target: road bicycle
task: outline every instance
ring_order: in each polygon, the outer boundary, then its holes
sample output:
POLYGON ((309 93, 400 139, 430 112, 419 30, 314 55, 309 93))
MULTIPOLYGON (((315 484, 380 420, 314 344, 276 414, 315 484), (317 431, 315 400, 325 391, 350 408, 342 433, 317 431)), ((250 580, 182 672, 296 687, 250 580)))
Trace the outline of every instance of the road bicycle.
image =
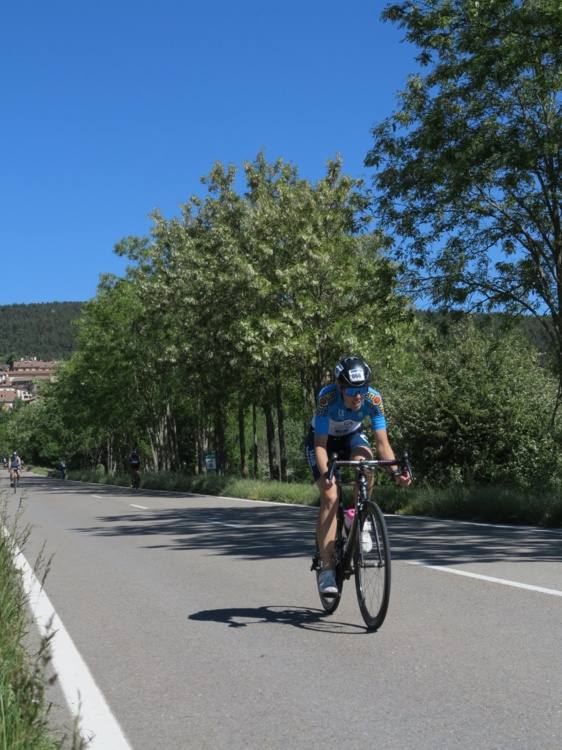
MULTIPOLYGON (((334 547, 333 564, 338 592, 335 596, 327 596, 319 591, 322 606, 328 614, 335 612, 341 599, 344 580, 354 575, 358 605, 368 630, 375 631, 383 624, 389 605, 391 581, 391 552, 384 515, 375 501, 369 497, 368 474, 374 470, 386 467, 398 467, 402 473, 412 475, 408 454, 404 453, 403 458, 392 460, 340 460, 334 455, 329 462, 329 478, 336 480, 338 492, 337 529, 334 547), (346 513, 353 518, 350 528, 346 528, 342 494, 341 467, 351 467, 355 470, 357 490, 352 513, 346 513)), ((317 541, 311 569, 316 571, 317 583, 321 569, 321 560, 317 541)))

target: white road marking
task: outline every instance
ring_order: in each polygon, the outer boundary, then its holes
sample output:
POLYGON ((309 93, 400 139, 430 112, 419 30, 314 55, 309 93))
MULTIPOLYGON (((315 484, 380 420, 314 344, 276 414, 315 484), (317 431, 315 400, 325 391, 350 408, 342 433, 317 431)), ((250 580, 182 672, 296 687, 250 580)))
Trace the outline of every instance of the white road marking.
POLYGON ((210 521, 211 524, 234 528, 246 528, 246 525, 236 524, 214 521, 210 521))
POLYGON ((106 499, 102 497, 94 494, 90 496, 94 497, 93 498, 101 500, 106 499))
POLYGON ((393 518, 393 520, 410 519, 420 520, 426 522, 437 522, 449 525, 462 525, 469 526, 484 527, 492 529, 497 528, 507 530, 514 532, 528 532, 561 536, 561 530, 556 528, 546 528, 535 526, 508 524, 501 524, 493 523, 468 521, 456 519, 449 519, 430 516, 423 516, 403 514, 391 514, 385 513, 385 517, 393 518))
POLYGON ((536 592, 554 596, 562 597, 562 591, 523 583, 507 579, 503 579, 448 567, 444 566, 429 565, 419 561, 405 561, 407 564, 420 566, 435 570, 485 581, 536 592))
POLYGON ((149 507, 134 504, 130 504, 130 507, 132 507, 140 509, 147 510, 148 508, 149 507))
MULTIPOLYGON (((12 545, 15 565, 22 571, 22 583, 41 636, 46 636, 54 631, 55 635, 51 641, 52 662, 60 685, 70 710, 74 716, 80 716, 80 733, 88 742, 88 750, 132 750, 122 730, 94 680, 88 668, 27 561, 19 549, 12 545)), ((9 537, 7 530, 3 527, 4 534, 9 537)))

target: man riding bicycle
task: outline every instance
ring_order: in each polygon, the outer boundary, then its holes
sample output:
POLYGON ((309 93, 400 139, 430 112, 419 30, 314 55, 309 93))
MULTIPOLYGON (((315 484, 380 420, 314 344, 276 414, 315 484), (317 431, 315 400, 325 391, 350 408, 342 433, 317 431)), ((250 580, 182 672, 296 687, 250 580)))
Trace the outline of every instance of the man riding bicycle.
POLYGON ((21 459, 15 450, 12 454, 9 461, 10 480, 10 484, 12 487, 15 479, 19 480, 21 471, 22 463, 21 459))
MULTIPOLYGON (((317 527, 317 538, 322 567, 319 577, 319 591, 326 596, 336 596, 338 591, 332 561, 337 528, 337 511, 338 495, 335 481, 329 479, 328 464, 329 456, 335 452, 341 460, 373 459, 373 454, 368 439, 362 428, 363 420, 370 418, 378 458, 385 460, 396 459, 388 438, 382 398, 379 392, 369 386, 371 378, 371 369, 363 359, 349 355, 337 363, 335 370, 335 382, 321 389, 317 398, 317 405, 306 442, 307 459, 320 492, 320 505, 317 527)), ((411 478, 396 468, 390 472, 398 485, 406 487, 411 483, 411 478)))
POLYGON ((140 467, 141 461, 139 452, 137 448, 134 448, 130 455, 128 459, 130 472, 131 476, 131 487, 136 488, 140 485, 140 467))

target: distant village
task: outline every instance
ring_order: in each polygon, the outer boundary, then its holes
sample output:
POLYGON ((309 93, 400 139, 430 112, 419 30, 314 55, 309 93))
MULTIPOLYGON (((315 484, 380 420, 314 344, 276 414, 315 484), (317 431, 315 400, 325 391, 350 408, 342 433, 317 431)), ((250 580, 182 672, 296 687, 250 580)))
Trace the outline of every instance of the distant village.
POLYGON ((58 361, 43 361, 36 358, 15 360, 12 364, 0 365, 0 411, 12 410, 17 401, 26 404, 33 402, 37 397, 37 384, 42 381, 50 381, 54 379, 58 361))

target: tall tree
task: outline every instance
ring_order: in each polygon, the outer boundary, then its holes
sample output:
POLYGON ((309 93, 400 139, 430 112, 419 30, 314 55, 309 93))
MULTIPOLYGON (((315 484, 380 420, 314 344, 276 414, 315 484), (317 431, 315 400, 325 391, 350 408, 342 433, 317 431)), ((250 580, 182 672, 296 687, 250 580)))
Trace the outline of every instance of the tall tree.
POLYGON ((420 291, 431 294, 435 302, 462 306, 497 307, 535 314, 541 321, 558 359, 560 385, 562 390, 562 19, 559 0, 409 0, 387 6, 382 16, 405 29, 407 40, 418 47, 421 72, 410 77, 398 111, 373 129, 374 144, 365 162, 377 168, 378 208, 381 223, 403 238, 396 248, 416 274, 409 277, 420 291))

